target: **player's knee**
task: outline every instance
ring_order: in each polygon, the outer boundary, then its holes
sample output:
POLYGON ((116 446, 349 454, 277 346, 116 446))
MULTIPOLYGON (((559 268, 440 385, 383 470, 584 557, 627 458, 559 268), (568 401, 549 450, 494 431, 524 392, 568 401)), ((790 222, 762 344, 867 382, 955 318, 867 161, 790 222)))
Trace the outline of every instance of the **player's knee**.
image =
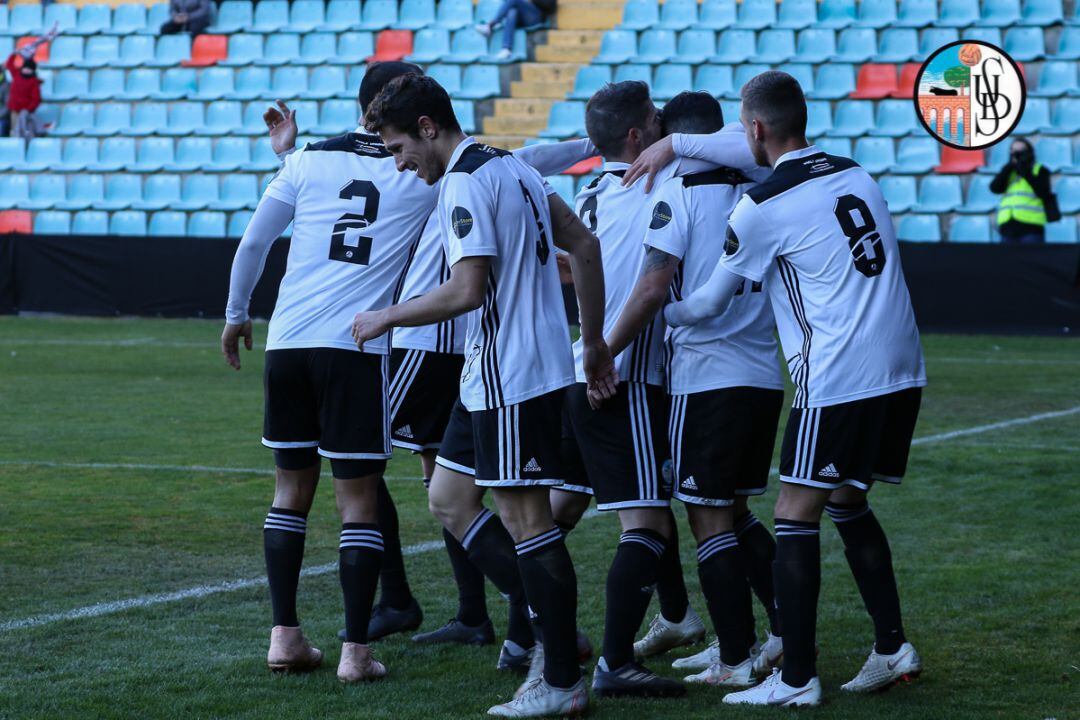
POLYGON ((663 507, 655 508, 633 508, 619 511, 620 522, 624 531, 636 529, 647 529, 658 533, 666 539, 671 537, 671 527, 668 509, 663 507))
POLYGON ((773 517, 806 522, 818 522, 820 518, 829 495, 828 491, 799 485, 783 484, 776 503, 773 517))

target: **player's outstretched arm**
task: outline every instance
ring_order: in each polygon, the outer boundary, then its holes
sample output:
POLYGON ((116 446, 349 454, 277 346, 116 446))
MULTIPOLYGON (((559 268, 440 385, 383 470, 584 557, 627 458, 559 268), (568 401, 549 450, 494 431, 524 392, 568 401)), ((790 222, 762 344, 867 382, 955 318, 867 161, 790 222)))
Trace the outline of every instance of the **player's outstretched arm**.
POLYGON ((538 144, 519 148, 513 151, 515 157, 530 165, 544 176, 554 175, 562 172, 581 161, 586 160, 598 154, 597 150, 588 138, 576 140, 571 140, 555 143, 538 144))
POLYGON ((243 337, 246 350, 251 350, 253 346, 252 327, 248 312, 251 294, 262 272, 267 255, 275 240, 279 238, 293 218, 294 207, 278 200, 264 196, 252 217, 238 246, 231 270, 229 298, 226 310, 226 324, 221 337, 222 353, 227 364, 237 370, 241 367, 239 352, 239 340, 243 337))
POLYGON ((653 247, 648 247, 642 274, 631 293, 615 325, 607 336, 607 343, 613 356, 617 356, 627 348, 641 333, 655 317, 667 298, 670 286, 678 267, 679 259, 675 256, 653 247))
POLYGON ((404 303, 373 311, 360 312, 355 316, 352 328, 352 336, 362 350, 363 343, 382 335, 394 327, 410 327, 434 324, 453 318, 480 307, 484 300, 491 260, 488 256, 469 256, 452 265, 450 279, 428 293, 410 300, 404 303))
POLYGON ((706 318, 715 316, 724 312, 740 286, 744 282, 744 278, 726 269, 722 264, 718 264, 707 282, 697 289, 683 301, 670 304, 665 308, 664 317, 668 325, 674 327, 696 324, 706 318))
POLYGON ((612 355, 603 337, 605 302, 604 278, 599 241, 556 193, 548 196, 554 232, 554 245, 568 253, 579 307, 581 337, 584 350, 583 365, 589 392, 590 403, 596 407, 600 401, 614 396, 618 380, 612 355))
POLYGON ((295 149, 298 127, 295 119, 296 111, 290 109, 284 101, 276 100, 277 107, 269 107, 262 117, 267 126, 272 149, 280 159, 295 149))
POLYGON ((734 168, 746 173, 751 173, 760 170, 747 143, 743 127, 737 123, 730 123, 715 133, 703 135, 691 135, 676 133, 661 139, 643 151, 623 176, 623 185, 628 186, 647 174, 646 192, 650 192, 656 175, 676 159, 687 158, 705 161, 716 165, 734 168))

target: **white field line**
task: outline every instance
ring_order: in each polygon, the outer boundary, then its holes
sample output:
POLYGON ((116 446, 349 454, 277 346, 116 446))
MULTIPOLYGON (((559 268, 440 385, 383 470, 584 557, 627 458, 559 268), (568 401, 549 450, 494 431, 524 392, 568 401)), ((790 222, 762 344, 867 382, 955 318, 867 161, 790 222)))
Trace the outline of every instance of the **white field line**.
MULTIPOLYGON (((40 467, 63 469, 110 469, 127 470, 170 471, 213 474, 268 475, 275 473, 272 465, 258 468, 247 467, 213 466, 130 463, 74 462, 62 462, 38 460, 6 460, 0 459, 0 467, 7 466, 40 467)), ((384 476, 384 479, 393 481, 415 479, 421 479, 398 476, 384 476)))
MULTIPOLYGON (((266 582, 265 577, 260 577, 228 581, 166 593, 149 595, 86 606, 63 612, 7 621, 0 623, 0 632, 24 629, 63 621, 96 617, 171 602, 261 586, 266 582)), ((1064 410, 1048 412, 916 438, 912 444, 919 445, 945 441, 957 438, 1073 415, 1080 413, 1080 405, 1064 410)), ((404 555, 414 555, 429 552, 443 546, 442 542, 430 541, 408 546, 402 549, 404 555)), ((337 562, 306 568, 302 574, 308 576, 327 574, 337 568, 337 562)), ((587 519, 599 516, 599 512, 591 508, 582 518, 587 519)))

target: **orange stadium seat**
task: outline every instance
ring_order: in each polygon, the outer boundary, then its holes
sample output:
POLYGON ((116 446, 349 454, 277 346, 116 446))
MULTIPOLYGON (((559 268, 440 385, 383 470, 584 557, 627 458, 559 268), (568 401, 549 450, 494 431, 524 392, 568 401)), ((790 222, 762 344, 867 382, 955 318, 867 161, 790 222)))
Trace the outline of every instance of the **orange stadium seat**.
POLYGON ((408 30, 382 30, 377 37, 374 55, 368 61, 400 61, 406 56, 412 54, 413 48, 413 33, 408 30))
MULTIPOLYGON (((40 45, 35 52, 34 58, 38 65, 49 62, 50 52, 50 45, 52 44, 47 42, 40 45)), ((27 36, 19 39, 16 44, 16 49, 20 49, 34 41, 37 37, 33 36, 27 36)))
POLYGON ((891 96, 895 98, 908 99, 913 98, 914 88, 915 82, 919 71, 920 65, 916 63, 908 63, 902 66, 897 89, 891 96))
POLYGON ((221 35, 204 35, 195 37, 191 50, 191 58, 182 62, 182 66, 193 67, 204 67, 215 65, 218 61, 223 60, 228 56, 227 45, 227 36, 221 35))
POLYGON ((32 230, 32 213, 27 210, 7 210, 5 211, 0 211, 0 234, 19 233, 24 233, 29 234, 32 230))
POLYGON ((855 91, 849 97, 861 99, 882 99, 888 97, 895 97, 898 90, 896 66, 889 64, 876 64, 872 63, 863 65, 858 72, 855 91))
POLYGON ((941 163, 934 169, 937 174, 964 174, 972 172, 985 165, 984 154, 982 150, 960 150, 943 145, 941 155, 941 163))
POLYGON ((580 162, 565 170, 563 174, 572 175, 584 175, 596 170, 602 165, 602 159, 598 156, 580 162))

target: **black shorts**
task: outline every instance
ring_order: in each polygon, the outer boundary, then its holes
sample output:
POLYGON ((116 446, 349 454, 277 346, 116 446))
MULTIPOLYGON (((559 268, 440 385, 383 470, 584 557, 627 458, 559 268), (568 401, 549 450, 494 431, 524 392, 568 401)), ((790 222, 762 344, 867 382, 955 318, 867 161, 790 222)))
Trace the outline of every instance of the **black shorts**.
POLYGON ((320 455, 333 459, 350 460, 385 460, 391 456, 388 398, 387 394, 388 356, 331 348, 273 349, 266 352, 264 375, 265 402, 263 444, 273 449, 317 448, 320 455))
POLYGON ((614 510, 639 507, 665 507, 669 505, 672 489, 663 472, 663 465, 669 454, 666 434, 669 400, 662 388, 637 382, 626 382, 619 385, 616 394, 594 411, 588 403, 585 384, 578 383, 568 389, 566 400, 573 432, 579 446, 584 449, 582 458, 600 510, 614 510))
POLYGON ((593 496, 594 491, 588 477, 580 447, 574 435, 569 415, 570 411, 568 403, 564 402, 562 417, 561 440, 561 451, 564 475, 564 483, 552 489, 593 496))
POLYGON ((453 406, 458 397, 463 356, 459 355, 410 349, 393 349, 390 358, 391 381, 389 390, 392 434, 392 445, 417 452, 439 449, 453 406))
POLYGON ((867 490, 875 480, 898 484, 905 473, 912 438, 921 402, 921 388, 912 388, 888 394, 827 407, 807 409, 793 408, 789 417, 781 453, 780 475, 782 481, 826 489, 836 489, 846 484, 867 490))
POLYGON ((476 485, 486 487, 558 486, 563 484, 560 423, 564 391, 560 389, 507 407, 469 412, 458 402, 453 409, 436 462, 440 465, 467 474, 473 467, 476 485))
POLYGON ((726 508, 734 504, 736 496, 763 495, 767 486, 784 394, 782 390, 748 387, 734 387, 672 396, 671 422, 669 426, 675 477, 674 497, 686 503, 726 508))

